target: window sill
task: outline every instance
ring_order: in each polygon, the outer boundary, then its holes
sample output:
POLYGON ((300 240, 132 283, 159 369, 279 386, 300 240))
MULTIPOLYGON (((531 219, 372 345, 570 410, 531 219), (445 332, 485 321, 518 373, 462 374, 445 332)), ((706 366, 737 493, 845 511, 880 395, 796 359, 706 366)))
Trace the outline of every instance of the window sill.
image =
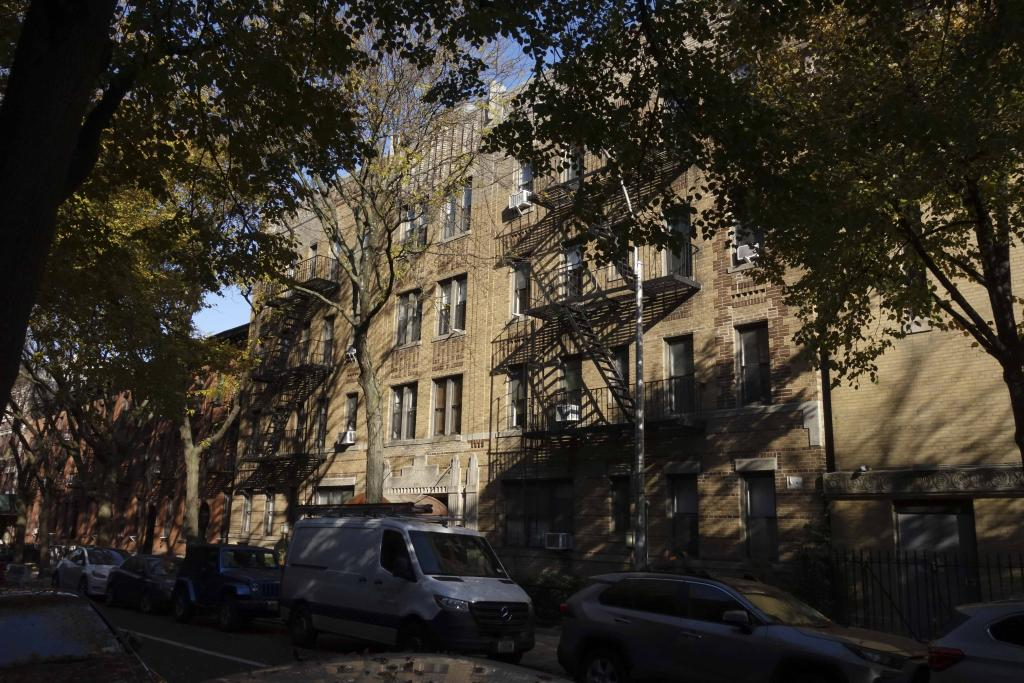
POLYGON ((466 330, 462 329, 456 329, 447 333, 436 336, 432 341, 435 343, 446 341, 453 338, 463 337, 467 335, 466 330))
POLYGON ((459 442, 464 440, 463 435, 460 433, 456 434, 445 434, 435 435, 429 438, 429 441, 434 443, 445 442, 459 442))
POLYGON ((757 261, 735 265, 730 265, 727 269, 727 273, 734 273, 743 271, 751 269, 757 267, 757 261))
POLYGON ((451 243, 463 238, 467 237, 472 234, 472 229, 453 235, 449 237, 443 237, 438 240, 437 244, 439 245, 451 243))
POLYGON ((422 344, 422 340, 417 340, 417 341, 405 343, 400 345, 396 344, 394 347, 395 351, 403 350, 418 347, 422 344))
POLYGON ((517 324, 527 321, 528 317, 527 313, 513 313, 506 323, 506 327, 517 324))

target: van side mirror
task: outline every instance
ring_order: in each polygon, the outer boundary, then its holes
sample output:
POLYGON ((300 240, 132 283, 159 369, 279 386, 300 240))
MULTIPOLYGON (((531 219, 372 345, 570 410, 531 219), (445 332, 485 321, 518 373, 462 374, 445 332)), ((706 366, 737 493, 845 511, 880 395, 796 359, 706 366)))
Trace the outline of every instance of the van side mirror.
POLYGON ((752 630, 752 624, 749 613, 745 610, 728 610, 723 613, 722 618, 722 622, 735 627, 745 633, 750 633, 752 630))
POLYGON ((397 557, 394 561, 393 575, 411 582, 415 582, 416 578, 410 561, 408 557, 397 557))

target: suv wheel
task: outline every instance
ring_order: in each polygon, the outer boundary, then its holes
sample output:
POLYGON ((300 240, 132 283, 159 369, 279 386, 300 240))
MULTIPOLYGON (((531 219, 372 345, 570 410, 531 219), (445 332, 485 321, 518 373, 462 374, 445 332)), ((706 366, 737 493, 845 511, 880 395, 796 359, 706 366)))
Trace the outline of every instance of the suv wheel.
POLYGON ((178 622, 185 623, 190 620, 193 612, 193 607, 185 590, 180 590, 174 593, 173 606, 173 613, 174 617, 178 622))
POLYGON ((627 669, 621 658, 611 650, 604 649, 591 651, 583 658, 577 679, 581 683, 628 683, 629 679, 627 669))
POLYGON ((304 605, 298 605, 293 608, 289 617, 289 631, 293 645, 306 648, 313 648, 317 637, 317 633, 313 625, 309 608, 304 605))
POLYGON ((233 631, 238 629, 242 621, 239 614, 236 600, 232 595, 224 596, 218 609, 218 625, 222 631, 233 631))

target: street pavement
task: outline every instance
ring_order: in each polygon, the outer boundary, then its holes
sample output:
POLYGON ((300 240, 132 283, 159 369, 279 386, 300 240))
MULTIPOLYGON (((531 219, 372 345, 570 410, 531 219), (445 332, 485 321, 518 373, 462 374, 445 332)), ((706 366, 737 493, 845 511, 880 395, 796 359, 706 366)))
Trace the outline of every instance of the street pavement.
MULTIPOLYGON (((238 632, 224 633, 217 628, 214 617, 197 615, 189 624, 180 624, 167 614, 145 615, 131 609, 113 608, 97 603, 99 609, 115 627, 127 629, 136 634, 141 645, 139 654, 147 664, 170 683, 190 683, 271 666, 281 666, 297 661, 324 660, 344 654, 367 652, 366 644, 325 634, 319 636, 315 650, 293 648, 282 624, 275 620, 256 620, 238 632)), ((523 657, 523 666, 547 673, 565 676, 556 659, 558 633, 556 629, 539 628, 535 648, 523 657)))

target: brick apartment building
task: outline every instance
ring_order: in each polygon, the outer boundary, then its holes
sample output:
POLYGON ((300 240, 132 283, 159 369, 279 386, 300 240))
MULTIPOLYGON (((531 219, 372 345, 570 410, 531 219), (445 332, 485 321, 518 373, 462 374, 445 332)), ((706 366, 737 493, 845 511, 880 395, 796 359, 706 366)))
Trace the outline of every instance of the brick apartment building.
MULTIPOLYGON (((599 264, 588 236, 571 227, 567 215, 578 173, 590 172, 599 160, 581 160, 568 171, 539 172, 505 158, 487 155, 476 162, 470 187, 457 197, 459 224, 430 223, 430 248, 410 261, 393 298, 371 332, 374 347, 387 356, 381 379, 388 398, 385 495, 388 500, 425 502, 486 534, 516 575, 532 575, 548 570, 587 574, 627 566, 630 550, 630 464, 634 448, 635 273, 632 264, 599 264)), ((823 521, 822 475, 825 468, 819 379, 790 339, 795 323, 776 290, 752 282, 756 250, 725 234, 674 252, 643 248, 644 335, 650 555, 654 563, 741 567, 791 559, 823 521)), ((343 503, 364 492, 366 418, 354 363, 346 356, 349 334, 319 299, 292 288, 269 293, 270 310, 253 321, 269 350, 242 430, 229 539, 274 546, 305 506, 343 503)), ((345 297, 325 234, 309 215, 289 225, 300 245, 293 280, 328 297, 345 297)), ((634 201, 660 182, 680 188, 696 180, 692 173, 664 161, 646 187, 633 187, 634 201)), ((668 221, 665 228, 692 233, 684 221, 668 221)), ((608 199, 625 219, 621 194, 608 199)))

